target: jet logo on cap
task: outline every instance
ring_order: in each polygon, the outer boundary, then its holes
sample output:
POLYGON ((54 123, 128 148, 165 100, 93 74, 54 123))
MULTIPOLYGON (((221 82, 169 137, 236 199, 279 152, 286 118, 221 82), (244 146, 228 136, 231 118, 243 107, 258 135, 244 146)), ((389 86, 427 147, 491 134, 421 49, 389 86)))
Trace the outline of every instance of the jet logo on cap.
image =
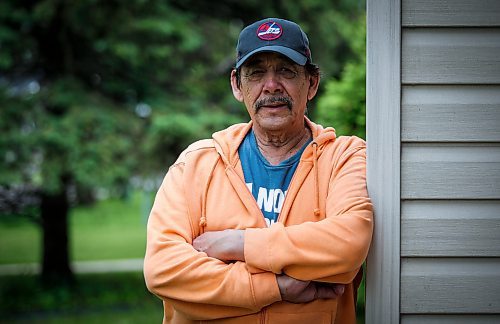
POLYGON ((257 31, 257 35, 260 39, 268 41, 278 39, 282 34, 282 28, 278 23, 271 21, 262 24, 258 27, 257 31))

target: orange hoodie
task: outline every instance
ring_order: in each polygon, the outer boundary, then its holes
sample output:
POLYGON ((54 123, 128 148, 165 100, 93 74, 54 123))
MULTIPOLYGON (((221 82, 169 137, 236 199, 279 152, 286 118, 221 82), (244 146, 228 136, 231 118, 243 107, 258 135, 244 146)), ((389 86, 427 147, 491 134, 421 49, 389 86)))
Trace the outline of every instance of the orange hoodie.
POLYGON ((245 184, 237 149, 253 123, 234 125, 213 135, 213 139, 201 140, 188 147, 170 168, 158 192, 148 221, 147 242, 144 270, 147 288, 164 301, 164 323, 197 323, 213 320, 218 323, 355 323, 355 297, 361 266, 366 257, 372 236, 372 206, 367 194, 365 172, 365 142, 357 137, 336 137, 333 129, 314 124, 306 118, 306 122, 312 132, 313 140, 305 150, 290 184, 278 221, 268 228, 257 203, 245 184), (296 279, 347 284, 344 294, 335 300, 318 300, 303 304, 282 302, 275 274, 284 273, 296 279), (204 231, 219 231, 226 229, 245 229, 244 262, 224 263, 192 248, 192 241, 204 231))

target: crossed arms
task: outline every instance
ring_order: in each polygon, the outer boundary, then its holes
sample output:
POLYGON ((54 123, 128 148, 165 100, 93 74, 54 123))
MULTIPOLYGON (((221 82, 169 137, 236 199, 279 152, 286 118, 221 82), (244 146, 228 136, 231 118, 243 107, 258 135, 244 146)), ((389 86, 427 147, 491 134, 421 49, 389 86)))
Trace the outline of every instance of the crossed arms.
POLYGON ((190 191, 184 186, 194 178, 186 177, 185 163, 180 163, 170 169, 157 195, 148 224, 148 237, 144 271, 148 288, 188 318, 201 320, 244 315, 254 313, 266 306, 282 300, 301 303, 320 298, 335 298, 342 294, 343 284, 351 283, 367 254, 372 232, 372 208, 366 192, 364 150, 360 147, 337 160, 338 167, 329 183, 329 195, 333 198, 327 198, 325 208, 326 218, 316 222, 306 222, 285 227, 281 222, 267 228, 248 228, 244 230, 228 230, 206 233, 196 238, 192 228, 196 225, 187 217, 190 213, 186 196, 190 191))
MULTIPOLYGON (((222 231, 207 232, 197 237, 193 242, 193 246, 197 251, 206 253, 210 257, 215 258, 224 262, 237 261, 245 262, 244 255, 244 230, 235 230, 229 229, 222 231)), ((295 279, 284 274, 276 275, 277 282, 282 300, 294 303, 306 303, 318 299, 333 299, 343 294, 344 288, 344 284, 325 283, 321 283, 308 280, 306 281, 295 279)))

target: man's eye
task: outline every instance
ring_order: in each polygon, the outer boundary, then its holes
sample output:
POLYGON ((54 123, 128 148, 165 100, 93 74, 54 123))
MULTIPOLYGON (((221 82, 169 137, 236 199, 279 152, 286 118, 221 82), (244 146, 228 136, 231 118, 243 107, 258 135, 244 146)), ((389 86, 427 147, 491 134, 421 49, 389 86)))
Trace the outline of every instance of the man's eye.
POLYGON ((284 67, 280 68, 278 72, 283 78, 288 79, 292 79, 296 77, 297 73, 291 69, 289 68, 284 67))
POLYGON ((248 79, 253 80, 258 80, 262 78, 264 76, 265 72, 266 71, 260 70, 251 70, 253 71, 249 71, 246 75, 248 79))
POLYGON ((253 70, 255 71, 250 71, 249 75, 255 76, 256 75, 263 75, 265 72, 262 70, 253 70))

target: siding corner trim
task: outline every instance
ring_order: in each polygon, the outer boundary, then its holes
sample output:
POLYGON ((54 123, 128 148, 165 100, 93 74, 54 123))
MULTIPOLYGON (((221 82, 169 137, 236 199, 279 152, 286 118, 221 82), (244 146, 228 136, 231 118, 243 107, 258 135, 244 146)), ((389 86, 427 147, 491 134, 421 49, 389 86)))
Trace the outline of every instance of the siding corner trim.
POLYGON ((366 81, 367 147, 367 183, 370 196, 374 205, 375 215, 375 224, 372 244, 367 261, 366 294, 366 324, 384 323, 393 324, 399 323, 400 314, 400 172, 401 138, 400 140, 401 116, 401 0, 367 0, 367 77, 366 81))

